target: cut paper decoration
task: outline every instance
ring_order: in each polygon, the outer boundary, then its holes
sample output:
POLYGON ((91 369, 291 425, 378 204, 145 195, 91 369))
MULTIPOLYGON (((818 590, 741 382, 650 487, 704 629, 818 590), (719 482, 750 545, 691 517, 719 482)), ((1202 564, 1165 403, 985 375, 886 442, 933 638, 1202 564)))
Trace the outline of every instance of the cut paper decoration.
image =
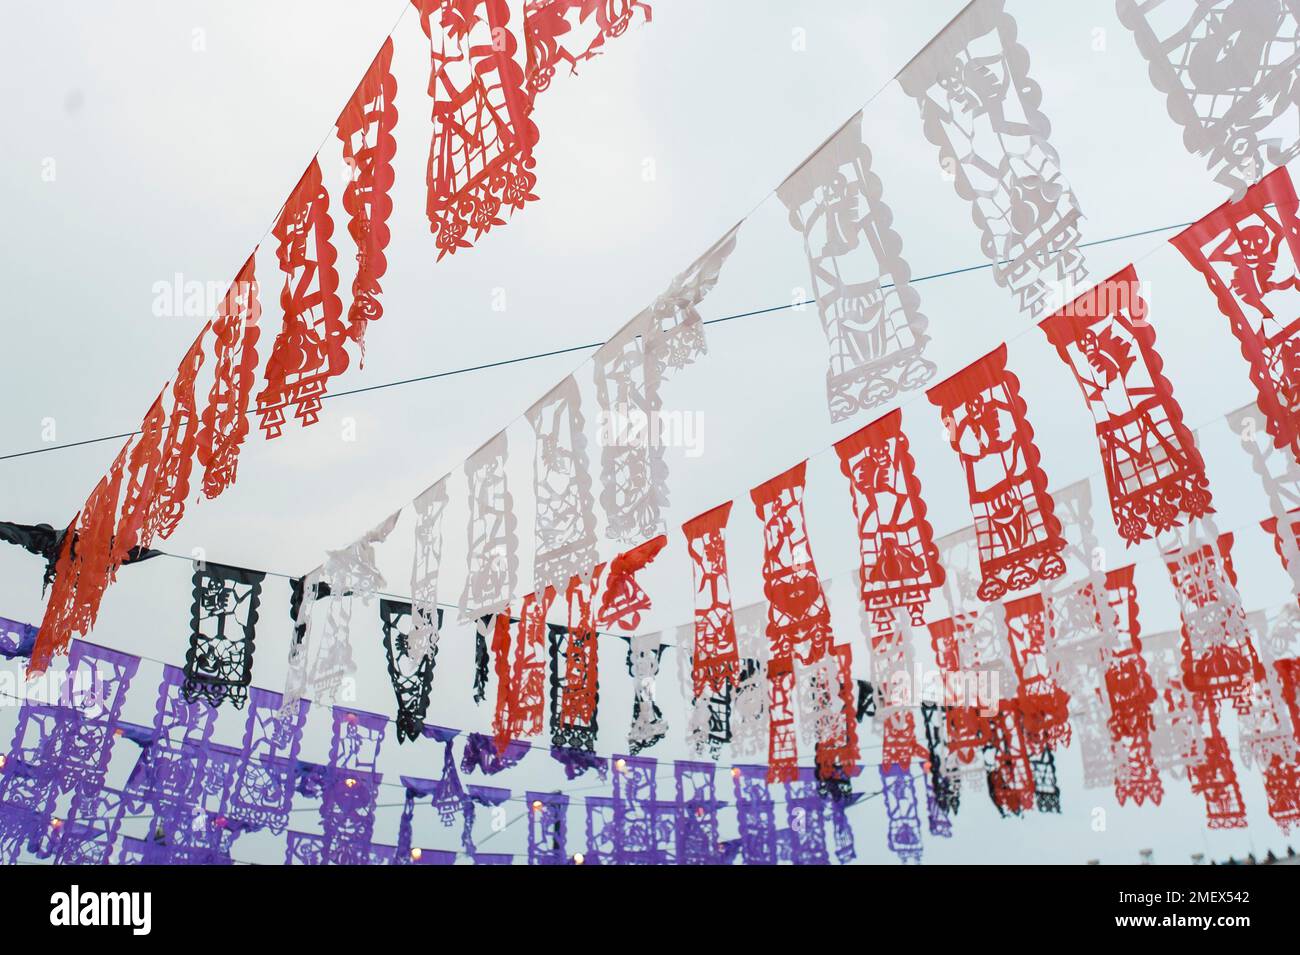
POLYGON ((985 750, 988 789, 990 797, 1001 816, 1014 815, 1018 816, 1035 808, 1035 777, 1015 702, 1003 700, 998 713, 989 719, 990 744, 985 750))
POLYGON ((1289 447, 1277 448, 1267 434, 1264 417, 1253 403, 1227 415, 1227 422, 1250 457, 1253 469, 1260 478, 1272 516, 1260 524, 1273 539, 1276 551, 1291 579, 1293 592, 1300 598, 1300 464, 1289 447))
POLYGON ((381 597, 379 601, 379 613, 384 635, 383 640, 388 673, 397 702, 396 726, 398 743, 419 739, 424 730, 424 720, 428 708, 437 652, 436 644, 417 658, 411 653, 411 632, 414 628, 413 604, 381 597))
POLYGON ((680 371, 708 353, 703 321, 697 307, 717 284, 723 267, 734 250, 741 223, 738 223, 687 268, 675 276, 667 288, 633 322, 642 334, 646 363, 647 388, 657 395, 659 384, 667 379, 670 371, 680 371))
POLYGON ((1086 478, 1053 492, 1054 505, 1067 544, 1061 555, 1073 572, 1044 585, 1042 596, 1050 629, 1044 641, 1043 654, 1051 680, 1068 696, 1068 717, 1071 730, 1071 745, 1079 752, 1083 766, 1084 788, 1110 788, 1116 786, 1121 772, 1121 755, 1109 725, 1111 713, 1104 686, 1112 655, 1128 645, 1119 632, 1116 610, 1101 567, 1104 561, 1093 519, 1090 482, 1086 478))
POLYGON ((567 816, 569 797, 563 794, 527 791, 525 797, 529 807, 528 852, 528 865, 567 865, 570 861, 567 851, 567 816))
POLYGON ((242 759, 230 792, 227 815, 253 829, 264 827, 279 835, 287 827, 292 807, 295 783, 295 769, 310 703, 304 699, 286 710, 282 695, 255 687, 250 690, 250 704, 242 744, 242 759))
POLYGON ((771 646, 768 667, 769 689, 769 782, 792 780, 797 770, 798 749, 795 728, 795 659, 808 666, 826 655, 833 641, 829 612, 808 541, 802 503, 806 462, 801 463, 750 491, 757 515, 764 525, 764 593, 769 602, 767 634, 771 646))
POLYGON ((199 419, 195 395, 195 379, 205 359, 204 345, 209 326, 205 326, 182 359, 172 386, 172 401, 160 450, 159 466, 145 520, 135 547, 147 550, 155 537, 166 539, 176 530, 183 516, 189 489, 193 461, 197 451, 199 419))
POLYGON ((468 567, 460 607, 462 620, 466 621, 505 610, 514 594, 517 581, 518 557, 517 525, 507 479, 506 460, 508 451, 506 433, 502 431, 471 455, 465 462, 464 468, 469 490, 468 567))
POLYGON ((909 771, 914 756, 924 757, 926 752, 917 745, 916 736, 912 682, 916 672, 910 624, 904 610, 894 610, 894 619, 878 625, 868 633, 871 681, 874 691, 874 707, 873 720, 883 731, 881 767, 897 766, 909 771))
POLYGON ((1246 191, 1242 200, 1223 204, 1170 241, 1203 276, 1238 341, 1271 436, 1277 448, 1290 447, 1292 454, 1300 461, 1300 334, 1300 220, 1296 193, 1286 168, 1279 168, 1246 191))
MULTIPOLYGON (((651 608, 650 597, 638 583, 635 575, 653 561, 660 551, 666 546, 667 538, 661 535, 617 556, 610 562, 596 622, 601 627, 617 626, 624 630, 634 630, 639 626, 641 614, 651 608)), ((599 575, 603 565, 598 565, 593 575, 593 579, 599 575)))
POLYGON ((734 619, 740 663, 740 676, 733 692, 731 736, 732 753, 738 757, 766 757, 769 733, 768 720, 768 678, 767 673, 770 645, 766 637, 766 606, 760 602, 735 610, 734 619))
POLYGON ((1133 33, 1138 48, 1148 64, 1152 85, 1165 96, 1168 114, 1183 130, 1183 144, 1191 154, 1206 158, 1206 166, 1218 182, 1233 189, 1235 199, 1270 166, 1282 166, 1300 155, 1300 139, 1296 129, 1300 111, 1294 92, 1294 78, 1300 66, 1300 14, 1291 2, 1240 0, 1210 0, 1186 8, 1168 0, 1116 0, 1118 19, 1133 33))
POLYGON ((703 697, 707 691, 722 692, 724 687, 736 685, 739 681, 740 667, 726 558, 725 530, 732 505, 730 501, 686 522, 682 527, 693 568, 695 603, 695 620, 692 644, 692 698, 703 697))
POLYGON ((312 662, 307 681, 313 699, 322 705, 335 703, 343 689, 345 679, 349 679, 356 671, 351 645, 351 620, 354 598, 358 598, 367 605, 385 582, 376 565, 375 545, 385 541, 395 526, 400 515, 399 509, 347 548, 329 552, 322 568, 322 581, 329 589, 326 619, 312 662))
POLYGON ((1007 602, 1004 606, 1011 659, 1017 678, 1016 705, 1023 724, 1025 741, 1031 755, 1038 755, 1057 746, 1068 746, 1071 738, 1069 715, 1070 696, 1057 684, 1051 671, 1048 650, 1054 634, 1055 621, 1050 619, 1047 607, 1041 594, 1035 594, 1007 602))
POLYGON ((385 252, 390 236, 387 220, 392 210, 392 202, 388 194, 394 179, 393 162, 396 152, 396 141, 392 133, 398 117, 394 102, 397 84, 391 72, 393 45, 391 35, 386 40, 338 119, 336 133, 342 145, 343 160, 350 172, 341 202, 349 217, 348 230, 357 246, 357 269, 352 286, 352 300, 347 317, 346 336, 358 345, 364 364, 364 338, 368 323, 379 319, 383 313, 380 281, 387 268, 385 252))
POLYGON ((1203 460, 1166 378, 1134 267, 1130 265, 1039 324, 1073 373, 1094 419, 1115 527, 1130 546, 1213 511, 1203 460))
POLYGON ((601 440, 601 504, 606 516, 606 537, 626 543, 657 536, 665 530, 662 512, 668 503, 666 484, 668 472, 663 445, 648 433, 650 421, 657 422, 662 400, 653 382, 647 380, 647 362, 642 340, 644 323, 634 319, 601 347, 592 359, 603 433, 601 440))
POLYGON ((314 605, 329 590, 321 581, 322 568, 318 568, 303 577, 291 579, 290 617, 293 622, 293 632, 289 644, 286 668, 285 690, 282 696, 283 718, 290 719, 298 702, 306 696, 308 690, 307 678, 311 632, 311 623, 314 605))
POLYGON ((788 210, 791 225, 802 234, 821 323, 828 342, 827 399, 832 421, 840 421, 893 400, 899 394, 922 386, 932 380, 937 367, 923 356, 929 341, 928 320, 920 310, 920 294, 910 285, 910 268, 902 256, 902 242, 892 226, 893 213, 883 199, 880 179, 871 170, 872 155, 863 140, 862 115, 859 111, 776 190, 788 210))
POLYGON ((1250 687, 1263 677, 1263 670, 1253 645, 1247 619, 1237 587, 1237 577, 1232 561, 1233 534, 1224 533, 1205 541, 1194 539, 1190 546, 1166 556, 1166 565, 1177 596, 1182 622, 1182 652, 1183 684, 1190 693, 1204 696, 1213 705, 1229 699, 1240 713, 1249 709, 1250 687))
POLYGON ((584 574, 597 563, 594 502, 580 394, 575 379, 570 375, 529 409, 526 415, 535 435, 534 482, 536 505, 536 538, 533 576, 535 589, 565 588, 573 577, 584 574))
POLYGON ((128 455, 125 485, 122 490, 122 503, 113 537, 110 555, 111 564, 110 579, 116 580, 116 570, 127 558, 132 551, 148 545, 149 519, 162 462, 163 431, 166 415, 163 405, 163 393, 159 393, 141 424, 139 436, 128 455))
POLYGON ((663 511, 668 505, 664 427, 672 420, 661 416, 661 387, 671 371, 683 369, 706 351, 702 318, 696 308, 716 284, 726 260, 734 248, 739 224, 671 282, 667 290, 605 343, 593 356, 594 379, 601 423, 601 504, 606 516, 606 537, 627 544, 664 534, 663 511))
POLYGON ((913 625, 922 625, 924 609, 934 589, 944 582, 944 572, 939 561, 907 438, 901 428, 901 410, 896 410, 835 444, 841 470, 848 479, 858 528, 860 561, 859 576, 863 609, 877 628, 891 626, 896 608, 907 608, 913 625))
POLYGON ((1202 745, 1201 758, 1188 767, 1188 775, 1193 793, 1203 797, 1206 807, 1206 826, 1211 829, 1235 829, 1248 827, 1245 807, 1229 747, 1219 728, 1217 705, 1203 694, 1196 693, 1193 697, 1194 711, 1201 725, 1202 745))
POLYGON ((994 281, 1015 293, 1020 309, 1036 319, 1060 305, 1059 286, 1080 283, 1087 273, 1079 243, 1081 212, 1060 168, 1058 154, 1049 139, 1051 125, 1041 109, 1041 89, 1029 74, 1030 59, 1027 51, 1017 40, 1017 25, 1000 0, 974 0, 897 75, 901 88, 919 104, 926 138, 938 148, 943 176, 952 180, 958 196, 970 203, 972 220, 979 230, 981 251, 991 263, 994 281))
POLYGON ((1144 636, 1142 642, 1157 700, 1153 714, 1155 727, 1151 736, 1153 760, 1160 771, 1179 777, 1186 775, 1187 768, 1203 759, 1205 749, 1201 725, 1194 703, 1195 695, 1185 687, 1182 665, 1182 637, 1180 631, 1169 631, 1144 636))
POLYGON ((1036 811, 1044 813, 1061 813, 1061 793, 1057 779, 1054 754, 1052 748, 1045 748, 1041 752, 1031 755, 1029 760, 1033 772, 1035 805, 1036 811))
POLYGON ((191 609, 191 631, 184 669, 185 679, 182 692, 188 703, 202 698, 215 707, 227 699, 238 709, 245 705, 252 678, 252 667, 262 583, 265 577, 263 572, 211 563, 196 562, 193 577, 193 601, 191 609))
POLYGON ((35 644, 38 628, 29 624, 0 617, 0 656, 10 659, 21 657, 29 657, 35 644))
POLYGON ((320 816, 323 838, 322 859, 326 864, 347 865, 365 864, 369 861, 381 775, 377 770, 378 758, 388 721, 381 715, 335 707, 333 711, 333 733, 327 770, 322 793, 320 816))
POLYGON ((654 745, 667 734, 668 725, 657 703, 655 689, 663 647, 660 633, 635 634, 629 639, 628 670, 634 682, 634 696, 632 720, 628 735, 629 747, 633 755, 654 745))
POLYGON ((55 578, 26 673, 28 677, 45 671, 54 655, 65 654, 74 631, 84 636, 93 628, 104 592, 114 571, 113 546, 118 501, 129 442, 120 451, 106 475, 101 478, 65 533, 55 566, 55 578))
POLYGON ((443 517, 448 501, 445 476, 416 497, 413 503, 416 516, 414 539, 415 548, 411 577, 411 604, 412 616, 410 630, 406 640, 405 657, 417 668, 426 656, 436 652, 442 613, 437 607, 438 586, 443 540, 443 517))
POLYGON ((258 368, 257 342, 260 336, 261 309, 255 272, 256 248, 238 273, 225 295, 212 322, 213 382, 200 421, 195 452, 204 472, 202 485, 204 496, 213 500, 236 480, 239 451, 249 429, 247 411, 258 368))
POLYGON ((304 427, 316 423, 329 379, 345 371, 349 361, 344 345, 346 331, 342 318, 342 305, 338 295, 337 253, 330 240, 334 229, 329 213, 329 195, 324 186, 318 161, 314 158, 287 201, 272 232, 278 240, 277 255, 285 280, 280 299, 285 318, 273 344, 264 373, 265 386, 256 398, 261 427, 268 439, 280 436, 285 422, 285 410, 291 406, 304 427))
POLYGON ((1163 788, 1153 754, 1152 737, 1156 727, 1154 707, 1158 705, 1158 697, 1142 651, 1137 593, 1133 580, 1134 565, 1109 571, 1104 579, 1110 606, 1115 612, 1117 639, 1110 655, 1104 679, 1104 687, 1110 713, 1109 726, 1121 760, 1115 773, 1115 794, 1121 806, 1131 797, 1138 806, 1149 800, 1158 806, 1163 796, 1163 788))
POLYGON ((826 784, 847 784, 856 773, 860 755, 858 745, 854 689, 856 685, 851 675, 852 661, 851 647, 846 643, 832 648, 827 655, 807 666, 796 662, 796 678, 800 721, 804 741, 813 745, 818 780, 826 784))
POLYGON ((908 769, 895 765, 888 767, 881 765, 879 771, 888 823, 886 832, 888 849, 899 857, 900 862, 920 864, 922 855, 921 826, 913 778, 908 769))
POLYGON ((554 588, 547 588, 541 595, 529 594, 523 598, 519 615, 519 622, 514 649, 514 661, 510 680, 509 727, 494 727, 498 749, 504 747, 510 740, 539 735, 543 731, 545 709, 548 695, 546 670, 548 658, 546 618, 555 595, 554 588))
POLYGON ((640 0, 610 3, 602 0, 530 0, 525 5, 525 16, 529 89, 535 94, 548 88, 560 63, 568 63, 571 73, 576 74, 578 64, 599 55, 606 40, 623 34, 631 24, 638 9, 647 23, 651 20, 651 7, 640 0))
POLYGON ((515 211, 536 198, 533 150, 538 141, 538 129, 531 119, 532 95, 525 87, 525 54, 520 41, 525 25, 511 15, 521 7, 503 0, 411 0, 419 13, 422 29, 430 41, 431 68, 428 89, 432 102, 433 133, 427 168, 427 214, 440 258, 469 246, 486 232, 506 221, 500 216, 504 209, 515 211))
POLYGON ((561 628, 549 625, 551 645, 551 722, 553 747, 588 752, 594 751, 597 727, 599 641, 593 618, 595 580, 589 586, 581 577, 573 576, 566 589, 567 627, 561 628))
POLYGON ((700 695, 694 694, 694 655, 691 648, 695 630, 693 623, 677 627, 675 641, 678 682, 682 700, 688 703, 685 722, 685 740, 688 750, 698 756, 706 756, 715 761, 720 757, 722 749, 731 739, 732 707, 732 684, 723 681, 718 689, 707 689, 700 695))
POLYGON ((1065 545, 1049 491, 1016 376, 1006 369, 1007 350, 1005 344, 928 391, 928 398, 940 409, 950 443, 961 459, 975 523, 982 575, 978 596, 985 601, 997 600, 1010 590, 1017 590, 1064 575, 1065 565, 1059 554, 1065 545))

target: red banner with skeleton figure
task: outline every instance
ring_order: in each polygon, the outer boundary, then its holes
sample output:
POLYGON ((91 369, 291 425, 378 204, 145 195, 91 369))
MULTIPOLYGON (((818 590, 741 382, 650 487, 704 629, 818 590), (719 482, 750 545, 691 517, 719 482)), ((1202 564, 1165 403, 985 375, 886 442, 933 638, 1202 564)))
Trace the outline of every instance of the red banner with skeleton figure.
POLYGON ((723 692, 725 686, 738 684, 740 667, 726 559, 725 528, 733 502, 728 502, 694 518, 683 525, 689 555, 692 561, 695 586, 695 620, 692 674, 693 698, 700 698, 708 691, 723 692))
POLYGON ((1121 536, 1131 545, 1211 512, 1211 499, 1203 461, 1168 380, 1162 375, 1163 363, 1155 347, 1155 332, 1149 321, 1147 305, 1140 296, 1136 270, 1130 265, 1039 324, 1073 373, 1094 419, 1113 518, 1121 536))
POLYGON ((1248 189, 1241 201, 1225 203, 1170 241, 1202 275, 1240 344, 1269 434, 1279 448, 1288 446, 1300 460, 1300 222, 1296 192, 1286 167, 1278 168, 1248 189))
POLYGON ((397 120, 395 104, 396 82, 391 72, 393 46, 391 36, 386 41, 338 119, 336 131, 342 146, 343 158, 351 173, 341 202, 349 217, 348 230, 357 246, 357 270, 352 286, 353 299, 347 315, 347 337, 358 344, 364 363, 364 338, 368 323, 379 319, 383 313, 380 281, 387 268, 385 252, 390 236, 387 220, 393 208, 389 192, 394 179, 393 160, 396 153, 396 141, 392 132, 397 120))
POLYGON ((260 424, 268 439, 280 436, 285 420, 285 410, 291 407, 304 426, 316 423, 329 379, 345 371, 348 365, 341 301, 338 296, 337 254, 330 240, 334 229, 329 213, 329 198, 322 181, 319 163, 314 158, 282 210, 273 232, 279 242, 277 255, 285 280, 280 299, 284 317, 264 372, 265 386, 258 396, 260 424))
POLYGON ((797 776, 797 741, 794 706, 795 696, 794 664, 796 657, 804 664, 813 664, 827 655, 833 640, 828 609, 807 536, 802 503, 806 462, 800 464, 751 490, 751 498, 764 528, 764 550, 763 571, 764 593, 769 603, 767 630, 771 651, 769 666, 769 782, 788 781, 797 776))
POLYGON ((1007 592, 1064 575, 1065 567, 1059 552, 1066 546, 1047 485, 1016 377, 1006 369, 1007 351, 1005 344, 927 392, 931 402, 940 408, 950 443, 962 462, 975 524, 982 575, 978 595, 982 600, 994 601, 1007 592))

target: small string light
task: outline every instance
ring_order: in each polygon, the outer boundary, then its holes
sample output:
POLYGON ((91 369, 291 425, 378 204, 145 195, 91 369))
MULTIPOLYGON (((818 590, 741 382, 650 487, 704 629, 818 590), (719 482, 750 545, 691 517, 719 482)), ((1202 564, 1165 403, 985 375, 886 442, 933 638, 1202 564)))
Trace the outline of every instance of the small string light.
POLYGON ((412 848, 410 852, 410 856, 413 861, 419 861, 422 856, 422 849, 418 848, 412 848))
POLYGON ((51 822, 51 828, 57 830, 61 828, 63 823, 62 820, 56 817, 51 822))
POLYGON ((733 778, 738 778, 741 774, 739 767, 731 767, 731 774, 733 778))
POLYGON ((540 800, 533 800, 532 807, 535 812, 540 812, 542 808, 543 804, 540 800))
POLYGON ((348 777, 345 781, 345 786, 350 789, 355 787, 356 783, 356 778, 348 777))
POLYGON ((575 865, 582 865, 584 862, 584 858, 583 854, 579 852, 574 854, 573 861, 575 865))
POLYGON ((618 772, 624 772, 626 768, 626 759, 620 758, 616 760, 615 767, 618 772))

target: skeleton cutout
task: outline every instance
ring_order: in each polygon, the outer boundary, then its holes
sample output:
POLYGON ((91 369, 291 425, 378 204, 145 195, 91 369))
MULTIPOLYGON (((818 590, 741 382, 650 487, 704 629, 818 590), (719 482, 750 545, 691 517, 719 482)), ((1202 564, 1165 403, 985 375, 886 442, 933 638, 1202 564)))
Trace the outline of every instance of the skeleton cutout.
POLYGON ((1183 130, 1183 143, 1190 153, 1204 158, 1216 181, 1232 189, 1234 200, 1270 166, 1283 166, 1300 154, 1300 108, 1293 79, 1300 68, 1300 9, 1293 0, 1209 0, 1188 7, 1168 0, 1116 0, 1118 18, 1133 34, 1156 90, 1165 95, 1168 114, 1183 130))
POLYGON ((1203 276, 1240 345, 1257 393, 1257 402, 1277 449, 1286 448, 1300 461, 1300 315, 1300 220, 1296 194, 1287 170, 1281 167, 1247 190, 1241 201, 1225 203, 1170 241, 1203 276))
POLYGON ((862 140, 862 112, 858 112, 776 190, 789 212, 790 224, 802 234, 821 322, 830 349, 826 393, 832 422, 891 401, 899 394, 922 386, 932 380, 937 367, 923 356, 929 341, 927 318, 920 311, 920 296, 910 284, 910 270, 902 255, 902 242, 892 227, 892 212, 883 200, 880 179, 871 171, 871 153, 862 140))
POLYGON ((901 71, 897 78, 905 93, 918 101, 927 139, 939 149, 941 166, 954 183, 958 196, 970 203, 972 219, 980 231, 981 252, 990 260, 995 281, 1015 294, 1020 308, 1036 319, 1060 305, 1059 285, 1081 284, 1087 273, 1079 243, 1080 210, 1060 168, 1058 154, 1049 139, 1050 124, 1040 108, 1041 90, 1029 74, 1029 54, 1016 40, 1016 20, 1004 10, 1002 0, 975 0, 901 71))

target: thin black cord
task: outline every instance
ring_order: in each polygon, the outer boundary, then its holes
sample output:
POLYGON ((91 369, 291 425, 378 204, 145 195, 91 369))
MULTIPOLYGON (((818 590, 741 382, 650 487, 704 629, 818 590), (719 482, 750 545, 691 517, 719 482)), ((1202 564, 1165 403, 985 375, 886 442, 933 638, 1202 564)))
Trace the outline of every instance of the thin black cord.
MULTIPOLYGON (((605 342, 596 342, 527 355, 363 387, 320 396, 323 401, 503 367, 519 363, 599 348, 605 342)), ((0 455, 0 461, 11 460, 37 454, 136 436, 139 430, 0 455)), ((705 326, 816 304, 815 298, 752 310, 703 321, 705 326)), ((1177 223, 1078 244, 1079 248, 1093 247, 1175 229, 1185 228, 1193 223, 1177 223)), ((911 285, 989 268, 1001 263, 988 262, 912 278, 908 280, 911 285)), ((885 283, 882 288, 892 288, 892 283, 885 283)))

